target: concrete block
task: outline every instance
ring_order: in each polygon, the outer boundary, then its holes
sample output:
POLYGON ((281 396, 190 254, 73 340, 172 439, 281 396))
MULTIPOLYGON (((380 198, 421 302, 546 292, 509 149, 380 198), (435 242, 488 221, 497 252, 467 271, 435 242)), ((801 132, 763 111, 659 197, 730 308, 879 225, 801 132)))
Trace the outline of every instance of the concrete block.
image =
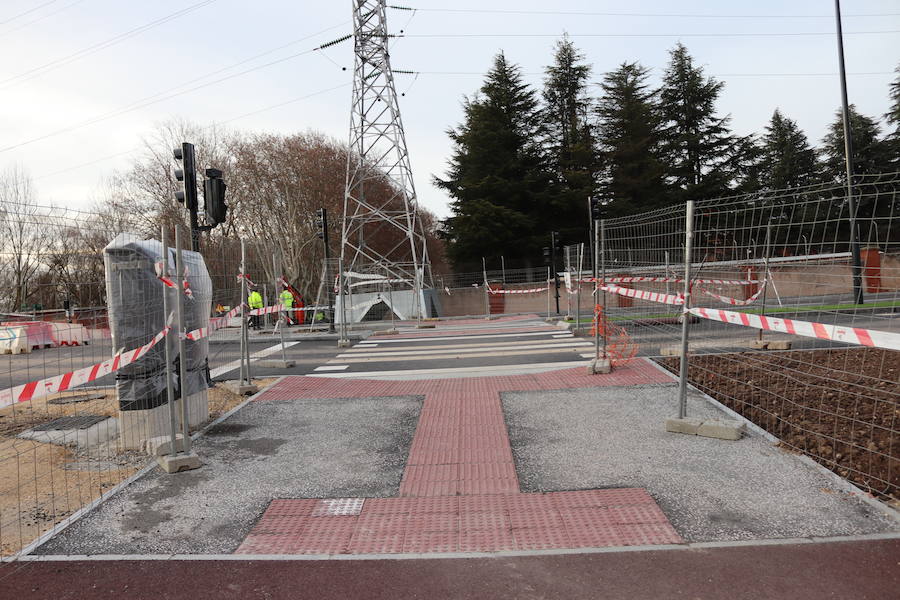
POLYGON ((347 348, 352 346, 352 342, 349 340, 338 340, 337 345, 338 348, 347 348))
POLYGON ((202 465, 199 458, 195 453, 185 454, 166 455, 157 457, 157 462, 164 471, 168 473, 176 473, 182 471, 197 469, 202 465))
POLYGON ((681 345, 675 346, 664 346, 660 348, 660 356, 681 356, 681 345))
POLYGON ((569 331, 570 330, 574 328, 575 324, 574 322, 559 321, 556 326, 560 329, 569 331))
POLYGON ((238 395, 251 395, 258 392, 258 387, 254 384, 248 384, 237 381, 229 381, 224 384, 227 389, 238 395))
POLYGON ((683 433, 692 435, 696 435, 703 423, 701 419, 685 417, 686 418, 670 418, 666 420, 666 432, 683 433))
POLYGON ((420 323, 418 324, 417 324, 416 328, 421 329, 433 329, 437 326, 433 323, 420 323))
POLYGON ((26 330, 22 327, 2 327, 0 330, 0 354, 15 354, 30 353, 32 348, 28 341, 26 330))
POLYGON ((85 428, 41 430, 29 429, 20 433, 15 437, 64 446, 74 445, 82 449, 92 448, 116 438, 119 432, 119 419, 111 417, 85 428))
POLYGON ((773 340, 768 343, 768 350, 790 350, 792 346, 792 342, 787 340, 773 340))
MULTIPOLYGON (((171 435, 159 436, 144 440, 143 450, 150 456, 160 456, 172 454, 171 435)), ((185 447, 183 437, 181 434, 176 434, 175 452, 185 452, 185 447)))
POLYGON ((744 426, 743 422, 728 420, 705 420, 697 430, 696 434, 700 436, 728 440, 739 440, 742 436, 744 430, 744 426))
POLYGON ((275 369, 286 368, 291 368, 297 364, 294 360, 268 359, 266 360, 258 360, 254 363, 262 368, 271 368, 275 369))
POLYGON ((607 374, 611 372, 612 368, 611 364, 608 358, 600 358, 598 359, 592 359, 588 364, 587 371, 588 369, 588 374, 607 374))
POLYGON ((761 349, 759 350, 768 349, 770 342, 767 340, 756 339, 751 342, 750 346, 755 349, 761 349))
POLYGON ((545 322, 550 323, 555 323, 559 321, 559 317, 549 317, 545 319, 545 322))

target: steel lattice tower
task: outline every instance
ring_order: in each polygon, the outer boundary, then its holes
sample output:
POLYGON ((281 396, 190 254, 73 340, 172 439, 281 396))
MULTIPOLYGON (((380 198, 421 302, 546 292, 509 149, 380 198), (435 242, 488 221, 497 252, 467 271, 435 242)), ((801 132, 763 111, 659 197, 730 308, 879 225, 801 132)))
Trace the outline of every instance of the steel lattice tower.
POLYGON ((430 287, 430 268, 423 230, 417 214, 416 195, 389 57, 385 0, 353 0, 354 16, 354 80, 342 236, 341 258, 344 271, 385 275, 409 283, 411 289, 430 287))

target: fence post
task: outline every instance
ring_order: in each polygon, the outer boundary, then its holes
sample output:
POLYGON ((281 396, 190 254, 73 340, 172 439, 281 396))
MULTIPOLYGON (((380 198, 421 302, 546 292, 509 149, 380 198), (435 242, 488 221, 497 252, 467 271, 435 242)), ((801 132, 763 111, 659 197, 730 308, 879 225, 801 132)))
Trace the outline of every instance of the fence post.
POLYGON ((483 273, 485 306, 485 319, 490 321, 490 304, 488 287, 489 287, 488 281, 486 273, 486 266, 485 259, 486 258, 482 257, 483 267, 483 273))
MULTIPOLYGON (((165 369, 167 401, 169 409, 170 427, 170 454, 175 454, 178 448, 177 439, 177 431, 178 427, 174 393, 172 366, 173 361, 170 342, 168 335, 164 342, 166 365, 165 369)), ((168 267, 168 250, 166 225, 161 226, 162 262, 162 270, 161 274, 163 278, 168 278, 169 274, 168 267)), ((163 297, 162 301, 164 318, 168 324, 169 311, 167 286, 163 285, 163 297)))
POLYGON ((249 354, 249 342, 248 321, 249 317, 248 302, 248 288, 246 274, 246 252, 245 241, 241 238, 241 262, 240 266, 241 280, 241 352, 239 389, 251 386, 251 379, 249 354))
MULTIPOLYGON (((341 315, 342 317, 339 329, 339 334, 338 347, 341 348, 351 346, 347 334, 347 318, 346 301, 348 295, 344 293, 344 280, 343 261, 338 261, 338 282, 339 290, 338 290, 341 308, 341 315)), ((334 284, 326 281, 326 285, 332 285, 334 284)))
POLYGON ((595 359, 600 359, 600 319, 596 309, 596 305, 600 303, 600 286, 598 278, 599 260, 600 249, 599 246, 599 223, 597 219, 593 219, 593 242, 592 247, 593 253, 592 262, 593 264, 592 273, 594 281, 594 293, 593 295, 594 305, 591 309, 594 323, 594 335, 595 359))
POLYGON ((682 419, 686 417, 688 369, 688 343, 690 316, 689 310, 691 299, 691 272, 692 250, 694 231, 694 200, 688 200, 686 204, 685 238, 684 281, 683 291, 684 299, 682 322, 681 344, 678 397, 679 399, 678 418, 682 419))
POLYGON ((175 234, 177 295, 176 307, 176 315, 178 334, 179 367, 180 371, 179 375, 181 396, 181 424, 183 439, 183 451, 188 454, 191 450, 191 443, 189 433, 189 419, 188 406, 186 353, 185 334, 186 334, 184 308, 184 264, 182 250, 181 229, 180 225, 176 225, 175 234))
MULTIPOLYGON (((278 313, 278 319, 275 327, 279 327, 282 361, 284 367, 287 368, 287 363, 284 332, 289 317, 285 306, 282 305, 282 309, 278 313)), ((283 276, 281 271, 282 266, 277 253, 273 255, 273 271, 275 275, 275 300, 274 304, 280 304, 282 295, 285 289, 282 283, 283 276)))
MULTIPOLYGON (((605 219, 600 219, 600 278, 605 286, 606 268, 606 246, 605 223, 605 219)), ((600 300, 603 318, 606 318, 606 292, 600 289, 600 300)), ((607 336, 605 331, 602 340, 602 357, 607 358, 607 336)))

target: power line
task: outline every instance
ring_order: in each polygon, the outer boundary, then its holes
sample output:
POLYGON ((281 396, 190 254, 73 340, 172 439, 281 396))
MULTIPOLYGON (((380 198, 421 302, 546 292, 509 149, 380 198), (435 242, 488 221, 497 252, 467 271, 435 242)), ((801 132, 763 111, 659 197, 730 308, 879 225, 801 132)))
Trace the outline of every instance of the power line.
POLYGON ((115 110, 69 126, 14 144, 0 148, 0 153, 5 152, 65 133, 69 132, 119 116, 186 94, 271 66, 330 47, 347 40, 353 36, 347 35, 310 49, 305 50, 210 81, 177 92, 173 91, 230 69, 299 42, 343 25, 337 25, 243 60, 169 89, 152 95, 115 110))
POLYGON ((2 21, 0 21, 0 25, 4 25, 14 20, 31 13, 36 11, 44 7, 54 3, 59 0, 50 0, 28 10, 19 13, 2 21))
MULTIPOLYGON (((736 32, 726 33, 720 32, 708 33, 599 33, 575 34, 567 33, 568 37, 576 38, 580 37, 595 38, 677 38, 700 37, 786 37, 821 36, 834 37, 834 32, 736 32)), ((561 34, 521 33, 442 33, 440 34, 398 34, 391 37, 422 38, 558 38, 561 34)), ((880 30, 870 31, 844 32, 844 35, 864 35, 897 34, 900 30, 880 30)))
MULTIPOLYGON (((119 43, 127 39, 213 3, 218 0, 203 0, 201 1, 113 37, 52 61, 25 71, 16 75, 0 81, 0 85, 16 81, 20 83, 42 75, 59 67, 75 61, 83 57, 119 43)), ((10 88, 6 86, 2 89, 10 88)))
MULTIPOLYGON (((824 72, 814 73, 710 73, 709 75, 715 77, 835 77, 839 74, 835 72, 828 73, 824 72)), ((481 72, 473 71, 469 72, 461 71, 425 71, 393 69, 394 74, 406 75, 467 76, 484 76, 486 72, 481 72)), ((876 72, 864 72, 848 73, 848 75, 855 76, 870 76, 893 75, 895 71, 880 71, 876 72)), ((522 75, 529 76, 542 76, 547 74, 544 72, 523 72, 522 75)))
MULTIPOLYGON (((726 19, 731 18, 750 19, 754 18, 777 19, 789 18, 794 19, 813 18, 834 19, 834 14, 789 14, 785 15, 773 14, 737 14, 733 15, 723 14, 661 13, 602 12, 586 11, 556 11, 522 10, 476 9, 441 8, 425 8, 390 5, 388 7, 396 10, 451 13, 497 14, 510 15, 572 16, 638 17, 659 18, 721 18, 726 19)), ((900 16, 900 13, 859 13, 855 14, 845 14, 844 17, 875 17, 900 16)))
POLYGON ((75 0, 68 4, 58 8, 53 11, 31 20, 20 24, 16 27, 7 30, 1 35, 7 35, 16 31, 18 31, 33 24, 58 14, 74 6, 83 2, 85 0, 75 0))
MULTIPOLYGON (((224 120, 216 122, 200 128, 200 130, 206 130, 252 116, 273 110, 307 99, 340 89, 350 87, 350 82, 330 87, 261 108, 224 120)), ((141 150, 144 146, 139 146, 127 150, 102 156, 96 159, 33 177, 34 181, 46 179, 117 158, 131 154, 141 150)))

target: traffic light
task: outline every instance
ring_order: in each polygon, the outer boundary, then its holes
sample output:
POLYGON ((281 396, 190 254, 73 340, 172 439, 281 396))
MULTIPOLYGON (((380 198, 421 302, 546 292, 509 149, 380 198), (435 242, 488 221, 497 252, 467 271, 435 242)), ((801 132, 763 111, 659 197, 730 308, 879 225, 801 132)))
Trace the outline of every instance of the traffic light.
POLYGON ((315 235, 327 243, 327 214, 325 208, 319 208, 316 213, 315 223, 317 230, 315 235))
POLYGON ((590 197, 590 205, 591 219, 595 221, 601 219, 601 213, 602 205, 600 199, 596 197, 590 197))
POLYGON ((225 222, 228 207, 225 201, 225 194, 227 187, 223 179, 223 173, 220 169, 210 168, 205 171, 206 179, 204 182, 204 205, 205 211, 209 225, 213 226, 225 222))
POLYGON ((175 148, 173 152, 175 159, 182 162, 181 168, 175 170, 175 179, 183 183, 183 189, 175 192, 176 200, 185 204, 189 211, 196 211, 198 206, 196 164, 195 159, 194 144, 184 142, 180 148, 175 148))
POLYGON ((544 264, 549 266, 551 263, 551 251, 550 247, 543 247, 543 256, 544 264))

